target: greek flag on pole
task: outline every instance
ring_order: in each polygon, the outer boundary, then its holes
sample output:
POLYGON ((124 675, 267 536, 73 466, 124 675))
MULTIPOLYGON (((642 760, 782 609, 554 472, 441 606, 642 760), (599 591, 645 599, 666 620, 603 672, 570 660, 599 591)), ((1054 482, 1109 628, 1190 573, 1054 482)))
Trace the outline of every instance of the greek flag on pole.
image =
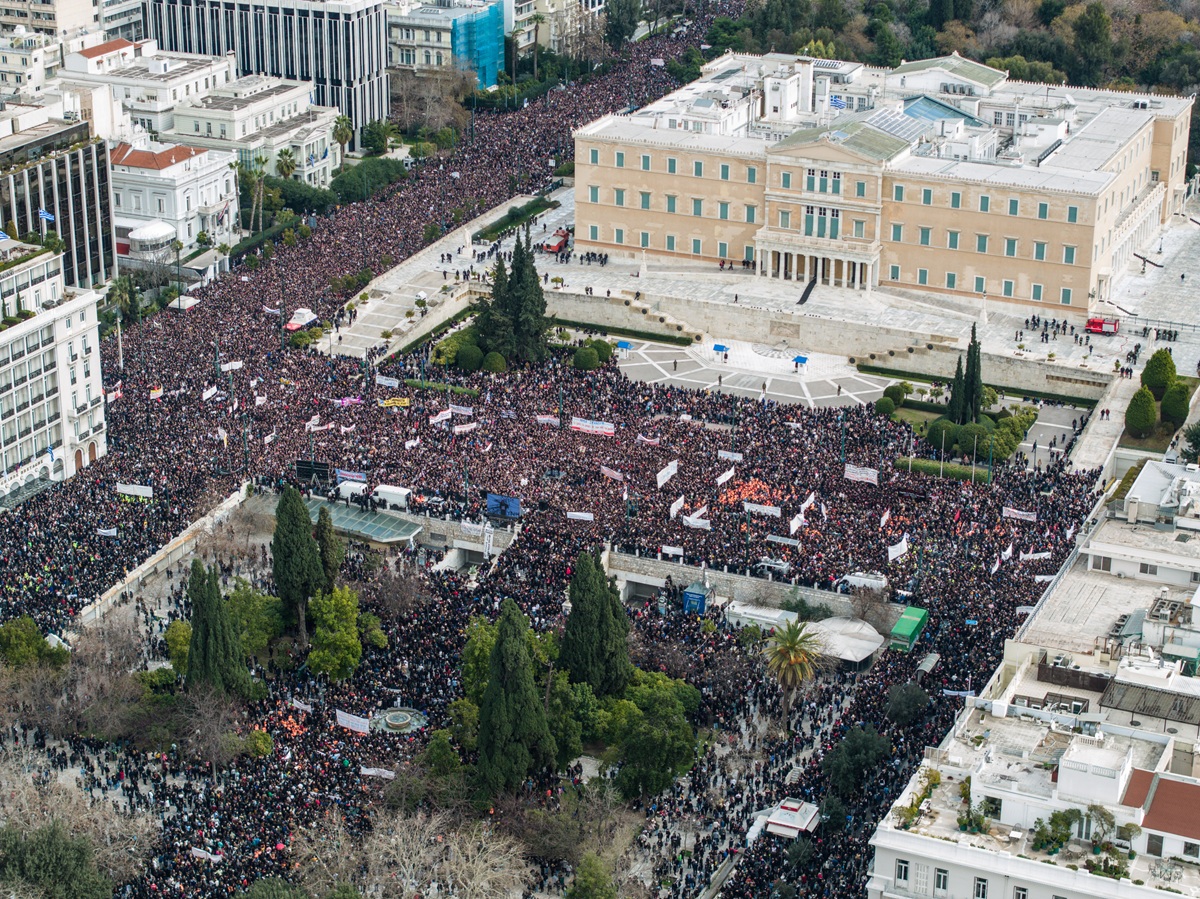
POLYGON ((847 105, 838 95, 831 95, 830 100, 830 104, 831 108, 842 110, 847 109, 847 105))
POLYGON ((6 240, 10 239, 9 235, 2 231, 0 231, 0 240, 6 240))
POLYGON ((878 470, 872 468, 856 466, 848 463, 845 465, 844 474, 845 478, 854 481, 866 482, 878 486, 878 470))
POLYGON ((52 223, 56 220, 54 215, 48 212, 44 209, 39 208, 39 218, 44 221, 52 223))

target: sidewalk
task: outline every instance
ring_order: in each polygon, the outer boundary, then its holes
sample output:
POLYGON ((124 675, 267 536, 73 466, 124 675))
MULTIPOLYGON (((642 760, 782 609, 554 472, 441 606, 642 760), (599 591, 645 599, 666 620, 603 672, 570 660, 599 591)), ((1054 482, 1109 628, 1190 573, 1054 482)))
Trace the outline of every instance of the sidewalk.
POLYGON ((1130 400, 1140 386, 1140 380, 1136 374, 1132 379, 1116 379, 1096 405, 1096 409, 1084 431, 1075 445, 1071 458, 1076 468, 1086 470, 1104 465, 1124 430, 1124 414, 1130 400), (1111 413, 1111 419, 1100 419, 1099 411, 1108 408, 1111 413))

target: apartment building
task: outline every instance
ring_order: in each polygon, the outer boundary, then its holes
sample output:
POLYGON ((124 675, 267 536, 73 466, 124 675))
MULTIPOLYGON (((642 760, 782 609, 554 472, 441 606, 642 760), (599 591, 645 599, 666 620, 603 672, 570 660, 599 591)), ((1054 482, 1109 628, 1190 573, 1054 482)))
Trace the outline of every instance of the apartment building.
POLYGON ((311 84, 316 106, 335 107, 352 120, 354 131, 351 148, 359 146, 363 127, 373 120, 387 120, 390 101, 387 73, 387 23, 383 0, 272 0, 252 7, 232 0, 148 0, 146 7, 146 33, 168 51, 220 56, 232 52, 236 57, 239 76, 261 75, 311 84))
POLYGON ((0 301, 5 317, 19 321, 0 329, 0 507, 7 506, 53 482, 69 478, 106 453, 106 437, 98 337, 97 293, 73 291, 64 285, 62 258, 43 247, 9 239, 0 241, 0 301))
MULTIPOLYGON (((229 84, 237 78, 236 61, 232 54, 216 57, 162 51, 154 41, 134 42, 121 38, 67 56, 58 78, 58 86, 64 90, 85 90, 103 87, 110 91, 113 102, 123 108, 134 125, 153 135, 170 130, 174 125, 174 112, 177 105, 229 84)), ((98 126, 95 133, 108 140, 129 140, 131 135, 124 133, 104 133, 98 126)))
POLYGON ((495 86, 504 62, 503 4, 497 0, 486 2, 469 2, 465 0, 440 0, 435 4, 388 3, 388 64, 390 68, 420 73, 433 68, 456 66, 475 72, 480 89, 495 86))
POLYGON ((180 241, 182 256, 189 256, 196 247, 202 234, 206 247, 237 244, 237 222, 238 204, 236 174, 231 167, 236 158, 233 151, 183 145, 167 145, 143 139, 134 144, 120 143, 110 151, 114 221, 118 257, 136 259, 139 254, 130 250, 139 230, 150 225, 168 225, 170 230, 170 241, 180 241))
POLYGON ((145 35, 142 0, 100 0, 100 22, 105 34, 110 39, 122 38, 134 41, 140 41, 145 35))
POLYGON ((1181 209, 1187 190, 1184 167, 1193 98, 1149 96, 1065 87, 1009 85, 1005 73, 953 56, 886 69, 773 54, 760 57, 729 53, 704 67, 701 79, 630 115, 606 116, 576 131, 576 244, 580 250, 685 257, 707 262, 750 262, 760 276, 868 290, 877 286, 1003 302, 1080 317, 1111 292, 1181 209))
POLYGON ((176 128, 164 133, 164 140, 232 152, 243 165, 252 167, 261 158, 268 173, 274 176, 281 151, 288 151, 296 168, 291 177, 315 186, 327 186, 340 164, 340 147, 332 137, 338 109, 312 105, 310 85, 264 77, 246 77, 182 104, 175 110, 176 128))
POLYGON ((43 33, 29 31, 25 26, 18 26, 10 32, 0 35, 0 90, 36 97, 61 68, 65 55, 94 47, 105 41, 104 32, 97 30, 83 31, 68 35, 49 36, 43 33))
POLYGON ((31 32, 36 32, 57 38, 66 33, 73 34, 82 31, 93 31, 99 27, 100 17, 96 0, 7 0, 0 8, 0 29, 9 31, 20 26, 31 32))

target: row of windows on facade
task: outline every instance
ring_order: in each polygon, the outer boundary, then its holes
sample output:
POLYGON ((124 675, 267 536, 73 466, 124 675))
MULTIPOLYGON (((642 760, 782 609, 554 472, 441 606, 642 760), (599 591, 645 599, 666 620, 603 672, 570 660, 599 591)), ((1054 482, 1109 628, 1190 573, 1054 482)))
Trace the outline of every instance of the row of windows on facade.
POLYGON ((57 395, 57 376, 51 375, 23 385, 13 392, 0 395, 0 420, 7 420, 16 412, 30 411, 14 419, 22 429, 35 418, 43 424, 49 418, 56 418, 44 406, 48 403, 53 403, 57 395))
MULTIPOLYGON (((399 27, 393 29, 393 39, 398 40, 402 39, 411 41, 415 39, 416 29, 399 27)), ((442 43, 444 31, 432 31, 429 29, 423 29, 423 41, 430 42, 442 43)))
MULTIPOLYGON (((841 195, 842 172, 809 168, 804 172, 804 190, 811 192, 841 195)), ((963 192, 951 191, 948 206, 953 209, 963 209, 963 192)), ((1048 202, 1038 202, 1036 208, 1036 217, 1041 220, 1050 220, 1050 207, 1048 202)), ((922 187, 920 197, 921 205, 932 206, 934 202, 934 189, 922 187)), ((1009 216, 1021 216, 1021 201, 1017 198, 1009 198, 1007 206, 1009 216)), ((1078 223, 1079 207, 1070 204, 1067 208, 1065 221, 1070 224, 1078 223)), ((783 189, 793 189, 792 172, 781 171, 779 186, 783 189)), ((979 195, 978 211, 986 213, 991 211, 991 195, 979 195)), ((731 176, 731 164, 722 163, 717 166, 720 180, 729 181, 731 176)), ((905 202, 905 185, 895 184, 893 188, 893 201, 905 202)), ((745 170, 745 182, 751 184, 757 183, 757 167, 747 166, 745 170)), ((653 161, 650 154, 641 154, 641 171, 653 171, 653 161)), ((854 197, 866 198, 866 181, 855 181, 854 197)), ((693 176, 700 178, 704 177, 705 165, 703 161, 693 160, 693 176)), ((667 174, 678 174, 678 159, 667 157, 667 174)), ((614 158, 615 167, 624 169, 626 153, 616 150, 614 158)), ((594 165, 599 165, 599 149, 589 148, 589 162, 594 165)), ((1153 180, 1157 181, 1157 172, 1153 172, 1153 180)))
MULTIPOLYGON (((398 53, 397 65, 417 65, 417 56, 415 51, 410 48, 399 48, 398 53)), ((445 64, 443 53, 440 50, 432 54, 428 49, 423 52, 423 64, 441 66, 445 64)))
MULTIPOLYGON (((667 234, 664 240, 664 249, 668 252, 686 252, 683 248, 688 245, 687 239, 680 240, 674 235, 667 234)), ((692 255, 700 256, 704 255, 704 240, 700 238, 690 238, 690 251, 692 255)), ((644 249, 651 249, 651 232, 641 231, 636 247, 644 249)), ((731 259, 728 242, 720 241, 717 245, 716 258, 731 259)), ((626 231, 620 227, 613 230, 613 244, 625 245, 626 231)), ((588 235, 590 241, 600 241, 599 226, 590 224, 588 235)), ((754 245, 744 245, 743 250, 743 259, 752 262, 754 258, 754 245)))
MULTIPOLYGON (((838 238, 841 209, 809 205, 804 207, 803 233, 807 236, 838 238)), ((1048 242, 1033 241, 1033 260, 1047 261, 1048 242)), ((1018 238, 1003 238, 1004 256, 1018 257, 1018 238)), ((783 230, 792 230, 792 212, 781 209, 778 213, 778 227, 783 230)), ((1062 260, 1063 264, 1076 264, 1076 246, 1062 245, 1062 260)), ((757 223, 757 206, 748 204, 743 206, 743 221, 748 224, 757 223)), ((918 243, 922 246, 931 246, 933 228, 922 227, 918 230, 918 243)), ((852 220, 852 236, 865 240, 866 220, 852 220)), ((717 205, 718 220, 730 220, 731 203, 718 200, 717 205)), ((891 242, 903 243, 904 224, 893 223, 891 227, 891 242)), ((959 250, 961 232, 947 231, 947 249, 959 250)), ((639 191, 639 209, 652 210, 652 193, 645 191, 639 191)), ((976 238, 976 252, 988 253, 990 235, 978 234, 976 238)), ((672 214, 679 212, 678 196, 666 195, 665 212, 672 214)), ((700 217, 704 215, 704 199, 691 197, 692 216, 700 217)), ((625 207, 626 189, 615 188, 613 192, 614 206, 625 207)), ((589 186, 589 202, 596 204, 600 203, 599 186, 589 186)))
MULTIPOLYGON (((907 887, 911 885, 915 892, 925 894, 929 893, 929 866, 919 863, 911 866, 908 860, 898 859, 895 866, 895 880, 897 885, 907 887)), ((942 868, 933 868, 933 894, 937 897, 947 896, 950 892, 950 870, 942 868)), ((974 899, 1004 899, 997 895, 989 894, 989 878, 973 875, 973 890, 971 894, 974 899)), ((1012 899, 1029 899, 1029 891, 1027 887, 1013 886, 1012 899)), ((1053 899, 1064 899, 1056 895, 1053 899)))
MULTIPOLYGON (((1091 561, 1091 570, 1106 572, 1112 573, 1112 557, 1092 556, 1091 561)), ((1139 566, 1139 574, 1154 577, 1159 576, 1159 568, 1157 564, 1142 562, 1139 566)), ((1193 571, 1189 573, 1190 582, 1194 584, 1200 584, 1200 571, 1193 571)), ((1176 569, 1166 569, 1174 573, 1181 573, 1176 569)))
MULTIPOLYGON (((1014 217, 1022 215, 1020 198, 1009 198, 1007 202, 1007 215, 1014 217)), ((932 188, 920 188, 920 205, 929 206, 934 205, 934 192, 932 188)), ((949 198, 949 209, 963 209, 963 193, 959 191, 951 191, 949 198)), ((1048 202, 1038 202, 1036 206, 1036 218, 1040 220, 1050 220, 1050 207, 1048 202)), ((992 212, 991 195, 981 194, 978 198, 978 211, 982 213, 992 212)), ((1079 208, 1074 205, 1067 205, 1065 221, 1069 224, 1077 224, 1079 219, 1079 208)), ((905 185, 893 184, 893 201, 904 202, 906 195, 905 185)))
MULTIPOLYGON (((1017 297, 1016 284, 1012 279, 1002 279, 1001 284, 1001 297, 1025 299, 1036 302, 1045 302, 1049 296, 1043 284, 1037 283, 1030 284, 1030 293, 1028 297, 1017 297)), ((989 291, 988 279, 984 276, 973 276, 972 292, 979 295, 986 295, 989 291)), ((909 282, 923 287, 934 286, 928 269, 917 268, 915 282, 909 282)), ((944 285, 946 290, 960 290, 958 274, 953 272, 945 272, 944 277, 944 285)), ((898 283, 903 282, 901 265, 891 264, 888 270, 888 280, 898 283)), ((1073 297, 1073 288, 1061 287, 1059 293, 1059 301, 1061 305, 1071 305, 1073 297)))

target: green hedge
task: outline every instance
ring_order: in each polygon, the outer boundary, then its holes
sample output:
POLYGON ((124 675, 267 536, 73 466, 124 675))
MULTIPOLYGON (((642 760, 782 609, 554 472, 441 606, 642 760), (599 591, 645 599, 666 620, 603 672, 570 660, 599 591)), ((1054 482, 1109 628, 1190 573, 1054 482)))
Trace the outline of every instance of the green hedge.
POLYGON ((474 398, 479 397, 479 391, 473 388, 466 388, 441 382, 427 381, 422 382, 420 379, 405 379, 403 383, 410 388, 431 390, 439 392, 447 392, 455 395, 468 396, 474 398))
POLYGON ((934 413, 944 415, 948 408, 947 404, 926 401, 915 399, 911 396, 904 401, 903 408, 934 413))
POLYGON ((691 346, 695 342, 690 338, 674 335, 616 327, 605 326, 593 323, 581 322, 554 318, 551 325, 577 329, 595 331, 605 336, 612 335, 630 337, 681 346, 691 346))
MULTIPOLYGON (((991 383, 985 383, 999 393, 1003 393, 1010 397, 1028 397, 1054 402, 1060 402, 1085 408, 1093 409, 1099 401, 1080 397, 1005 386, 991 383)), ((886 376, 914 382, 932 383, 934 380, 947 385, 953 379, 948 377, 909 372, 866 363, 857 363, 856 367, 862 373, 886 376)), ((921 408, 912 402, 907 400, 905 406, 911 408, 921 408)), ((944 404, 939 410, 945 411, 944 404)))
POLYGON ((468 305, 459 311, 428 334, 418 337, 409 343, 403 346, 395 353, 388 356, 385 361, 390 361, 399 356, 408 354, 419 347, 436 340, 447 331, 454 327, 457 323, 474 314, 477 310, 474 305, 468 305))
POLYGON ((502 218, 475 233, 472 239, 480 241, 492 241, 496 239, 506 230, 521 224, 546 210, 557 208, 561 205, 558 201, 549 200, 543 197, 539 197, 521 206, 511 207, 502 218))
POLYGON ((449 366, 454 365, 459 348, 469 345, 478 346, 478 332, 475 324, 472 324, 438 342, 435 346, 431 358, 431 363, 440 365, 449 366))
MULTIPOLYGON (((936 460, 918 459, 902 456, 895 461, 895 469, 899 471, 909 471, 911 462, 911 471, 937 476, 941 473, 944 477, 967 481, 972 479, 972 467, 954 463, 940 463, 936 460)), ((976 466, 974 480, 979 483, 986 483, 988 476, 988 469, 986 465, 976 466)))

